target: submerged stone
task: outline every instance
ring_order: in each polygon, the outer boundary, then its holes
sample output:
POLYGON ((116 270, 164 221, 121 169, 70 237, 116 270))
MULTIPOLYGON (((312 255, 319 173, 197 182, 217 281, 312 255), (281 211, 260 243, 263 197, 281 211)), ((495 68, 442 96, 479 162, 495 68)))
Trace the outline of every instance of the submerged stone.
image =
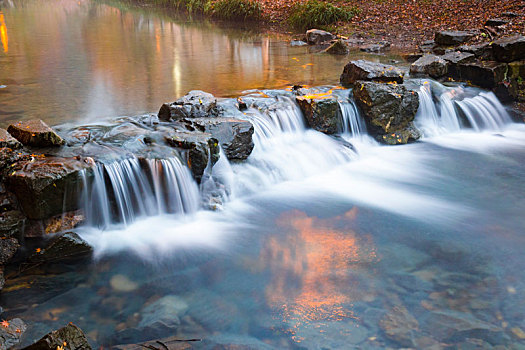
POLYGON ((23 144, 27 146, 40 147, 60 146, 64 144, 64 140, 57 134, 45 123, 41 120, 30 120, 28 121, 21 121, 15 124, 9 125, 7 131, 15 138, 23 144))
POLYGON ((393 341, 405 347, 416 347, 415 341, 418 331, 419 323, 409 311, 403 306, 394 306, 391 310, 387 312, 379 322, 380 329, 384 332, 387 337, 393 341))
POLYGON ((5 325, 0 326, 0 349, 12 349, 15 345, 19 343, 22 336, 27 328, 26 324, 19 318, 15 318, 7 321, 5 325))
POLYGON ((364 81, 387 82, 403 83, 404 72, 396 67, 389 65, 362 60, 349 62, 344 68, 343 72, 340 78, 341 85, 348 86, 353 84, 359 80, 364 81))
POLYGON ((68 325, 58 330, 51 332, 35 343, 27 347, 23 348, 23 350, 55 350, 59 349, 68 350, 92 350, 91 346, 89 344, 85 335, 80 328, 70 322, 68 325))

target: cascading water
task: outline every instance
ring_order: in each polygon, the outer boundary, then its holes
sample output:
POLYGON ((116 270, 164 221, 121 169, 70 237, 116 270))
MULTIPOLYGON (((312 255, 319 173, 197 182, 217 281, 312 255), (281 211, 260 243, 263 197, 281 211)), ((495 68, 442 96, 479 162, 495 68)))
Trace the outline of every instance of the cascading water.
POLYGON ((357 138, 367 133, 365 122, 360 114, 358 109, 353 100, 349 100, 348 102, 339 102, 339 104, 342 116, 342 135, 349 135, 353 138, 357 138))
POLYGON ((160 159, 147 159, 141 162, 136 157, 113 162, 109 164, 98 164, 93 170, 93 176, 91 180, 87 171, 83 171, 83 205, 88 225, 103 228, 107 228, 116 223, 126 226, 133 222, 138 217, 164 214, 187 213, 196 211, 199 207, 200 197, 197 185, 193 179, 188 168, 182 165, 178 158, 160 159))
POLYGON ((424 81, 419 91, 420 106, 415 119, 415 124, 422 132, 425 137, 434 136, 458 132, 465 129, 471 129, 477 132, 485 130, 501 130, 504 125, 511 123, 510 117, 495 95, 491 92, 485 92, 470 88, 458 87, 448 88, 436 82, 430 81, 424 81))

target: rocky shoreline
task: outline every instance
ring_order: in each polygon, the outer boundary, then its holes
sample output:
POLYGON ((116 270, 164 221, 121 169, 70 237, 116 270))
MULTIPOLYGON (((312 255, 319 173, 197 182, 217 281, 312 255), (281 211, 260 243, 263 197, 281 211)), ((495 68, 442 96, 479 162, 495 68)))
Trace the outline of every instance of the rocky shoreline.
MULTIPOLYGON (((342 86, 320 87, 294 86, 286 90, 249 91, 241 97, 221 99, 202 91, 193 91, 173 102, 162 105, 158 113, 134 117, 123 117, 104 124, 77 126, 60 126, 53 129, 40 120, 17 122, 0 131, 0 258, 0 289, 4 283, 4 266, 11 263, 47 264, 51 262, 86 259, 92 252, 91 247, 72 231, 86 219, 81 206, 82 191, 93 181, 96 167, 134 156, 141 167, 146 167, 148 159, 176 158, 188 168, 197 184, 202 181, 207 168, 211 167, 224 155, 230 162, 243 162, 249 157, 254 147, 254 126, 244 116, 254 110, 261 113, 281 108, 281 98, 289 99, 299 106, 309 127, 329 135, 339 134, 343 129, 340 103, 346 98, 337 92, 352 88, 352 98, 362 114, 369 134, 384 145, 398 145, 417 141, 422 135, 413 122, 419 107, 418 85, 413 83, 414 78, 431 78, 446 82, 462 82, 491 90, 505 102, 525 101, 525 37, 521 36, 500 39, 489 44, 465 45, 470 36, 468 32, 439 32, 434 42, 422 44, 422 53, 417 55, 408 72, 394 66, 361 60, 348 62, 339 80, 342 86), (28 250, 27 240, 40 239, 44 245, 35 251, 28 250)), ((76 326, 69 325, 26 349, 89 348, 84 336, 76 326)), ((336 39, 332 34, 318 30, 310 30, 305 38, 309 44, 325 47, 329 53, 346 52, 349 44, 346 39, 336 39)), ((22 320, 9 320, 14 329, 5 326, 4 349, 15 345, 26 327, 22 320)))

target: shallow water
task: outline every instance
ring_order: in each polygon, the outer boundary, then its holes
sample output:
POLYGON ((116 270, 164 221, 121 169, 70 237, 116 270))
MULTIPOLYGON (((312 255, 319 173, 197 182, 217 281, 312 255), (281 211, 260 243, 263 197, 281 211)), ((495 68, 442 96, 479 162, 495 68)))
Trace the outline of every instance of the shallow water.
MULTIPOLYGON (((505 114, 490 116, 503 123, 476 132, 462 128, 457 119, 443 121, 446 109, 430 109, 416 120, 427 135, 420 143, 386 148, 348 127, 340 139, 306 129, 301 115, 289 100, 282 108, 266 115, 251 109, 246 117, 256 124, 255 149, 247 162, 230 164, 221 159, 213 172, 229 189, 221 211, 189 210, 187 214, 138 217, 126 227, 106 225, 79 228, 78 232, 95 247, 96 255, 92 262, 75 265, 43 266, 22 272, 8 271, 8 281, 0 297, 4 318, 21 317, 29 324, 24 345, 71 321, 80 326, 96 348, 161 338, 201 339, 190 344, 196 348, 307 349, 460 348, 524 348, 525 279, 524 271, 525 225, 525 127, 510 123, 505 114)), ((281 40, 260 33, 241 37, 239 31, 196 22, 165 18, 150 12, 120 9, 87 1, 4 2, 2 9, 9 39, 1 58, 9 73, 17 82, 0 91, 0 110, 23 106, 24 112, 6 112, 4 123, 21 115, 42 116, 45 120, 82 122, 99 117, 156 110, 160 103, 199 88, 225 97, 253 87, 280 88, 292 83, 334 84, 345 60, 308 52, 307 48, 291 48, 281 40), (56 38, 52 48, 37 38, 41 35, 56 38), (61 82, 46 90, 51 76, 61 82)), ((475 96, 462 104, 491 102, 492 96, 480 102, 479 90, 456 90, 475 96)), ((352 127, 360 124, 350 108, 345 116, 352 127)), ((158 207, 155 213, 169 212, 158 207)))

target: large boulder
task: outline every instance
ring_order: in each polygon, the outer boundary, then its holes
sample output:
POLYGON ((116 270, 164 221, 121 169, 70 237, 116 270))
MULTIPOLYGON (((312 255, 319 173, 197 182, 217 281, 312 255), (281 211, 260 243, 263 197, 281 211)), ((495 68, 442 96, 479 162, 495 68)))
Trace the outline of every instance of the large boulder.
POLYGON ((306 36, 307 42, 310 45, 317 45, 322 44, 326 42, 330 42, 331 40, 336 39, 334 35, 326 31, 317 29, 311 29, 306 32, 306 36))
POLYGON ((254 146, 252 138, 254 131, 253 125, 248 121, 234 118, 218 117, 213 118, 200 118, 186 119, 185 122, 190 128, 199 130, 211 134, 213 138, 217 139, 229 160, 246 160, 252 151, 254 146))
POLYGON ((451 64, 452 70, 451 68, 452 78, 457 80, 464 81, 483 88, 491 89, 495 87, 499 82, 503 82, 508 68, 506 64, 492 61, 478 61, 480 62, 462 63, 455 65, 451 64))
POLYGON ((90 245, 74 232, 65 232, 67 233, 60 234, 50 239, 44 249, 40 249, 33 253, 28 259, 29 262, 36 263, 47 263, 61 261, 70 261, 85 258, 91 256, 93 249, 90 245))
POLYGON ((23 335, 27 328, 26 324, 19 318, 15 318, 8 321, 4 320, 0 328, 0 350, 12 349, 15 345, 19 343, 22 335, 23 335))
POLYGON ((381 142, 392 144, 402 144, 417 140, 419 136, 412 124, 419 106, 419 101, 418 94, 414 91, 409 90, 403 85, 359 81, 355 83, 353 93, 357 104, 362 111, 368 127, 369 132, 381 142))
POLYGON ((349 45, 344 41, 344 40, 340 39, 330 45, 325 51, 327 53, 337 55, 347 55, 350 51, 349 45))
POLYGON ((494 54, 495 59, 500 62, 509 62, 521 60, 525 59, 525 36, 519 35, 514 36, 500 39, 493 42, 492 47, 494 54))
POLYGON ((429 76, 433 78, 439 78, 447 74, 447 61, 437 56, 429 54, 430 55, 425 55, 413 63, 410 67, 410 75, 414 77, 418 77, 429 76))
POLYGON ((158 115, 159 119, 165 121, 176 120, 186 118, 190 118, 207 117, 216 113, 217 99, 211 94, 198 90, 193 90, 186 95, 174 102, 163 104, 160 109, 158 115))
POLYGON ((52 332, 48 334, 35 343, 23 349, 24 350, 55 350, 59 349, 68 350, 90 350, 92 349, 88 342, 86 337, 80 328, 70 322, 68 325, 58 330, 52 332))
POLYGON ((327 93, 320 93, 322 94, 300 96, 296 97, 297 102, 301 109, 309 126, 313 129, 328 134, 334 134, 341 130, 341 119, 342 121, 341 110, 337 98, 331 94, 327 93))
POLYGON ((209 163, 213 166, 218 161, 220 149, 218 140, 208 133, 194 132, 174 132, 165 137, 166 142, 171 146, 185 150, 186 154, 187 164, 197 182, 200 182, 205 170, 209 163))
POLYGON ((64 140, 57 134, 45 123, 41 120, 30 120, 28 121, 21 121, 17 123, 9 125, 7 130, 10 134, 24 145, 36 147, 42 147, 59 146, 64 144, 64 140))
POLYGON ((3 239, 10 237, 21 237, 24 226, 26 221, 26 217, 20 211, 16 210, 8 210, 0 213, 0 238, 3 239))
POLYGON ((466 42, 473 38, 474 34, 470 32, 464 31, 441 31, 435 33, 435 42, 439 45, 448 46, 461 44, 466 42))
POLYGON ((7 132, 7 130, 0 128, 0 147, 7 147, 12 149, 16 149, 22 147, 22 144, 16 139, 7 132))
POLYGON ((6 177, 6 183, 9 189, 15 194, 22 209, 26 216, 31 219, 45 219, 60 214, 65 211, 70 211, 78 209, 79 201, 83 184, 81 171, 90 168, 90 164, 76 157, 69 158, 36 156, 14 163, 6 177))
POLYGON ((345 65, 343 72, 340 78, 340 81, 343 86, 349 86, 360 80, 363 81, 390 82, 403 83, 404 72, 398 68, 393 66, 364 60, 358 60, 356 61, 352 61, 345 65))

